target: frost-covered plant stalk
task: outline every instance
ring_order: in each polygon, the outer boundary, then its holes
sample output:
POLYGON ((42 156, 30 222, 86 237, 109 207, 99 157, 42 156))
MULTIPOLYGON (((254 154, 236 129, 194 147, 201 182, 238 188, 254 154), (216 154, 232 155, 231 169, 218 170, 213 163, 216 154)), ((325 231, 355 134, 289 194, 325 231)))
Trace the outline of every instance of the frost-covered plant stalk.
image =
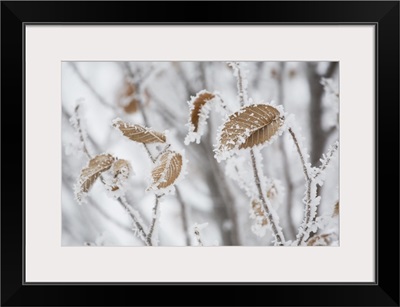
MULTIPOLYGON (((294 117, 285 113, 282 106, 276 106, 271 104, 261 103, 256 104, 248 97, 246 71, 244 63, 232 62, 228 65, 233 69, 233 73, 237 80, 238 97, 240 108, 235 112, 227 114, 222 125, 220 126, 215 147, 215 157, 218 161, 227 160, 226 166, 227 174, 233 179, 237 181, 251 199, 250 217, 255 221, 252 227, 253 232, 260 236, 264 236, 266 227, 271 228, 275 245, 289 245, 285 238, 279 223, 279 217, 272 203, 271 191, 274 180, 268 178, 263 174, 261 150, 276 140, 283 132, 288 131, 291 136, 302 164, 306 186, 306 193, 303 201, 305 206, 305 215, 297 235, 295 245, 303 245, 312 231, 316 232, 318 226, 316 222, 317 207, 321 199, 317 194, 317 185, 323 185, 324 173, 330 161, 338 148, 338 141, 334 144, 323 158, 320 168, 313 168, 308 161, 308 157, 300 141, 296 136, 295 130, 294 117), (243 165, 247 154, 252 174, 243 165)), ((185 144, 195 141, 199 143, 204 130, 210 109, 213 104, 218 104, 213 93, 202 90, 189 103, 191 110, 189 121, 189 131, 185 144)), ((225 104, 223 110, 228 110, 225 104)))
POLYGON ((132 168, 130 162, 124 159, 120 159, 109 153, 105 153, 94 156, 91 155, 87 147, 85 137, 85 133, 80 123, 79 108, 78 104, 71 122, 79 134, 79 137, 82 144, 82 149, 89 159, 88 164, 82 169, 75 188, 76 201, 80 204, 84 203, 94 183, 99 179, 103 184, 106 189, 109 196, 115 198, 123 207, 132 219, 137 232, 138 236, 146 245, 151 246, 158 244, 158 240, 155 236, 160 213, 160 201, 163 196, 174 191, 174 185, 182 178, 185 173, 185 169, 186 161, 184 157, 184 153, 172 149, 164 132, 159 132, 152 129, 136 124, 130 124, 118 118, 113 121, 113 126, 121 132, 124 136, 133 141, 143 144, 144 147, 154 165, 151 175, 151 183, 147 190, 153 192, 155 196, 155 202, 151 224, 146 227, 138 211, 134 210, 128 203, 125 196, 129 176, 132 174, 132 168), (156 156, 151 153, 148 147, 151 144, 164 144, 163 148, 159 150, 156 156))
MULTIPOLYGON (((281 228, 279 224, 279 219, 269 199, 265 196, 267 192, 266 179, 259 165, 258 159, 260 159, 259 151, 262 147, 271 143, 282 133, 285 126, 284 121, 284 117, 280 110, 272 105, 264 104, 249 104, 247 92, 247 80, 245 76, 245 70, 242 63, 230 63, 229 65, 233 68, 237 81, 239 103, 241 107, 238 111, 228 115, 219 130, 215 152, 215 156, 218 162, 240 155, 245 151, 249 152, 251 165, 253 172, 253 189, 246 189, 252 193, 251 198, 257 198, 262 205, 262 209, 274 236, 276 245, 285 245, 285 239, 281 228)), ((189 122, 189 126, 193 126, 193 111, 197 108, 192 106, 192 112, 189 122)), ((197 107, 199 116, 201 119, 202 109, 197 107)), ((197 101, 193 99, 192 104, 197 101)), ((199 142, 200 137, 195 140, 199 142)), ((191 132, 189 129, 189 136, 191 132)))

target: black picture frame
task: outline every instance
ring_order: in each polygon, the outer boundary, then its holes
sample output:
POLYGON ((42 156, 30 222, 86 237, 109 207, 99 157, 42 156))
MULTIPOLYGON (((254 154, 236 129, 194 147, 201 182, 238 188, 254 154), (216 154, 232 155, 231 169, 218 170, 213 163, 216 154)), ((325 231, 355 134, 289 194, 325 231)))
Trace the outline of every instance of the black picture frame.
MULTIPOLYGON (((3 1, 1 7, 1 201, 1 306, 97 306, 180 305, 291 306, 345 306, 399 306, 399 128, 399 1, 366 1, 330 2, 326 1, 272 2, 136 2, 128 1, 116 2, 94 1, 86 2, 70 1, 43 2, 3 1), (24 251, 25 159, 24 40, 25 26, 30 23, 41 24, 183 24, 223 24, 227 25, 244 24, 370 24, 376 27, 376 114, 375 118, 376 230, 376 283, 167 283, 95 283, 43 283, 39 284, 25 283, 24 274, 24 251)), ((362 112, 353 116, 362 116, 362 112)))

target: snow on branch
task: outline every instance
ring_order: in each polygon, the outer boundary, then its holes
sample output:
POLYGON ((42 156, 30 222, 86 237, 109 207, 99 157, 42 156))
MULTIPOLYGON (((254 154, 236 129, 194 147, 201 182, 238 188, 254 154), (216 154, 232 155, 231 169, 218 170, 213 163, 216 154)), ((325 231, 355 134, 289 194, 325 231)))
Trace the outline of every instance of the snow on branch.
POLYGON ((335 141, 328 149, 327 153, 322 155, 324 156, 320 159, 321 165, 314 171, 313 178, 317 181, 319 185, 322 185, 324 181, 326 176, 325 175, 326 171, 329 166, 331 161, 335 156, 338 150, 339 146, 339 142, 335 141))
POLYGON ((233 75, 236 77, 237 81, 237 87, 240 104, 242 106, 247 105, 248 103, 248 96, 247 92, 248 82, 247 77, 248 71, 245 63, 241 62, 228 62, 228 64, 233 70, 233 75))

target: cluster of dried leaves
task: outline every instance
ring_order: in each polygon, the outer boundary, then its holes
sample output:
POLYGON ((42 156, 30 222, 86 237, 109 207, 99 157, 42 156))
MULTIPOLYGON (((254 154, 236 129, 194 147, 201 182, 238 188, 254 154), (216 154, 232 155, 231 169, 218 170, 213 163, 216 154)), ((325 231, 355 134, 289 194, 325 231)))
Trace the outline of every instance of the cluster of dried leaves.
MULTIPOLYGON (((122 187, 122 183, 128 180, 131 167, 129 162, 123 159, 119 159, 110 154, 100 154, 91 159, 86 167, 82 168, 75 190, 76 198, 80 204, 83 202, 85 197, 98 178, 101 178, 102 174, 108 171, 111 171, 112 184, 107 188, 113 192, 118 190, 122 187)), ((156 190, 166 189, 172 186, 176 181, 181 173, 183 162, 183 158, 181 154, 175 151, 167 150, 155 160, 155 166, 151 172, 152 178, 152 182, 149 189, 156 190)), ((120 119, 113 120, 113 126, 121 132, 126 137, 131 140, 145 145, 157 143, 166 143, 166 138, 165 133, 159 132, 141 125, 128 123, 120 119)), ((109 184, 104 180, 102 180, 105 185, 109 184)))

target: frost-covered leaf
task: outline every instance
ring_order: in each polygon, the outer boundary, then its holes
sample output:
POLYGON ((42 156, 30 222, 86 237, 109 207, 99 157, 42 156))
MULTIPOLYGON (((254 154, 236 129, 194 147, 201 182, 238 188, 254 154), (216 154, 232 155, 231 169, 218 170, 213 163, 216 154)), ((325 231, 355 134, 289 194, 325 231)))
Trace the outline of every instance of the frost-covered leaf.
POLYGON ((218 152, 222 152, 231 150, 235 148, 241 149, 250 148, 267 142, 273 138, 283 123, 279 110, 270 105, 262 104, 257 104, 243 107, 237 112, 229 116, 228 120, 223 124, 218 141, 218 152))
POLYGON ((251 200, 250 213, 250 218, 254 220, 253 224, 251 228, 252 232, 258 236, 258 237, 262 237, 265 236, 268 224, 268 220, 267 218, 261 202, 259 199, 255 198, 251 200))
POLYGON ((113 179, 112 177, 112 182, 111 191, 115 192, 116 191, 122 189, 125 183, 129 177, 131 171, 131 167, 129 162, 128 161, 123 159, 118 159, 112 166, 112 170, 111 168, 113 179))
POLYGON ((199 144, 201 136, 204 134, 211 107, 210 103, 216 98, 216 94, 203 90, 198 92, 196 96, 193 96, 189 102, 190 109, 190 113, 188 125, 189 129, 187 137, 185 139, 185 144, 187 145, 191 142, 195 141, 199 144))
POLYGON ((331 245, 332 242, 334 238, 335 237, 331 234, 324 234, 320 235, 316 235, 311 238, 307 241, 307 245, 310 246, 327 246, 331 245))
POLYGON ((110 169, 115 160, 113 156, 109 154, 100 154, 91 159, 86 167, 82 169, 78 181, 77 185, 75 187, 75 196, 79 203, 83 202, 85 197, 90 189, 93 185, 97 178, 104 172, 110 169))
POLYGON ((160 132, 155 131, 150 128, 144 127, 138 124, 133 124, 125 122, 118 118, 113 121, 113 126, 121 131, 123 135, 133 141, 146 144, 153 143, 165 143, 166 139, 165 134, 160 132))
POLYGON ((251 202, 251 206, 255 217, 260 219, 259 223, 263 226, 267 225, 268 223, 268 221, 265 215, 265 212, 263 208, 262 209, 262 204, 260 200, 258 199, 253 199, 251 202))
POLYGON ((157 189, 162 189, 167 188, 173 184, 179 176, 181 172, 182 168, 183 158, 182 160, 182 155, 176 152, 168 150, 161 156, 156 166, 152 171, 152 178, 153 182, 150 188, 157 189))
POLYGON ((195 97, 192 101, 191 112, 190 117, 190 121, 194 128, 193 131, 196 132, 198 131, 199 121, 202 107, 208 102, 214 98, 214 94, 211 93, 207 91, 200 91, 195 97))

